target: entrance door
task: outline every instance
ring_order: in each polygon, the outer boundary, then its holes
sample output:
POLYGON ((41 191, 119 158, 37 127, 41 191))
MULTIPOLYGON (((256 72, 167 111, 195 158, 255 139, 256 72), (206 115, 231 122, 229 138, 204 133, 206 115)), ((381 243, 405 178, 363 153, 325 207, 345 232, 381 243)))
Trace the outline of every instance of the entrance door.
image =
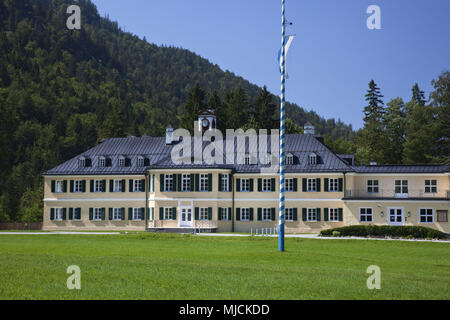
POLYGON ((180 227, 191 227, 193 226, 193 222, 192 207, 181 207, 180 210, 181 210, 180 215, 180 227))
POLYGON ((403 225, 404 223, 404 219, 403 208, 388 208, 388 224, 391 225, 403 225))

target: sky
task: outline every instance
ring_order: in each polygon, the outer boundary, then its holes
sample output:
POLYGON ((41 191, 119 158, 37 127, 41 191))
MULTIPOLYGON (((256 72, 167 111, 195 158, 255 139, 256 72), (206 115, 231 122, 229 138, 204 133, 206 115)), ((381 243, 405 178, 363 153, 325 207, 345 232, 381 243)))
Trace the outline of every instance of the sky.
MULTIPOLYGON (((287 29, 287 33, 296 35, 287 55, 287 70, 289 77, 286 86, 286 99, 308 110, 312 110, 324 117, 339 119, 357 129, 363 126, 363 109, 366 104, 364 99, 370 80, 374 80, 380 88, 386 103, 393 98, 401 97, 406 101, 410 100, 412 86, 417 82, 428 98, 432 90, 431 79, 437 79, 442 71, 450 69, 450 0, 286 0, 286 18, 294 24, 287 29), (371 15, 366 12, 369 5, 378 5, 381 13, 381 29, 369 30, 366 21, 371 15)), ((281 0, 109 0, 93 0, 102 16, 107 16, 118 23, 121 28, 155 44, 185 48, 234 73, 259 86, 266 85, 273 94, 280 95, 280 74, 278 69, 277 54, 281 44, 281 0)))

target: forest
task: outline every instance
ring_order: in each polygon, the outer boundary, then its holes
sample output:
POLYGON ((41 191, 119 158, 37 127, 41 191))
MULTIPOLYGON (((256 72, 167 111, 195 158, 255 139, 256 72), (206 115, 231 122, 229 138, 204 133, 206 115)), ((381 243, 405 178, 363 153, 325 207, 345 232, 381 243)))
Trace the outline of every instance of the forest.
MULTIPOLYGON (((268 91, 266 87, 261 88, 193 53, 182 48, 158 46, 121 29, 117 22, 100 16, 94 4, 89 0, 76 1, 83 13, 83 24, 81 30, 69 30, 66 26, 68 0, 0 0, 0 141, 1 145, 0 162, 2 177, 0 181, 0 221, 40 221, 42 216, 43 183, 41 173, 96 145, 102 138, 145 135, 162 136, 168 123, 176 127, 191 128, 198 108, 216 108, 218 114, 219 128, 277 128, 279 98, 268 91)), ((337 152, 356 154, 358 163, 363 164, 373 160, 382 163, 448 163, 449 147, 449 72, 445 71, 433 82, 435 90, 427 100, 416 84, 413 89, 411 100, 404 103, 400 97, 383 104, 381 92, 374 81, 370 82, 366 98, 364 128, 355 132, 352 127, 339 120, 323 118, 313 111, 308 111, 292 103, 287 103, 287 129, 289 133, 302 133, 303 123, 311 122, 324 137, 327 144, 337 152)))

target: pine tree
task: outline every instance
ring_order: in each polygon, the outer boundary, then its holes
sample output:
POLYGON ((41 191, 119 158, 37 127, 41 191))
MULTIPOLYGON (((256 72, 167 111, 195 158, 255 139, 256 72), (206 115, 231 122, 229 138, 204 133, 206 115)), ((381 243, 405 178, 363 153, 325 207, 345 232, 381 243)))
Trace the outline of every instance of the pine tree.
POLYGON ((272 94, 268 91, 266 85, 260 92, 254 103, 255 115, 255 119, 258 124, 260 128, 267 129, 274 129, 279 127, 279 123, 276 119, 277 114, 277 107, 273 102, 273 98, 272 94))
POLYGON ((436 156, 435 160, 440 163, 450 165, 450 71, 445 71, 439 76, 438 80, 433 80, 432 84, 436 90, 431 93, 432 103, 437 117, 436 122, 437 137, 436 148, 436 156))
POLYGON ((188 129, 193 135, 194 126, 194 122, 198 120, 198 115, 199 111, 205 109, 206 105, 205 104, 205 99, 206 95, 204 90, 202 90, 198 84, 195 84, 188 95, 184 108, 182 115, 178 117, 179 121, 180 128, 188 129))
POLYGON ((120 137, 124 137, 126 133, 125 132, 126 123, 123 115, 118 106, 115 105, 112 110, 108 113, 104 122, 99 131, 99 139, 106 138, 120 137))
POLYGON ((386 163, 393 164, 401 164, 402 162, 403 145, 405 141, 406 133, 406 113, 404 109, 404 101, 400 98, 396 98, 388 102, 384 119, 384 123, 387 142, 385 157, 386 163))
POLYGON ((249 106, 247 92, 240 86, 229 91, 226 95, 224 101, 224 105, 225 125, 226 129, 237 129, 243 127, 247 123, 249 114, 248 112, 249 106))

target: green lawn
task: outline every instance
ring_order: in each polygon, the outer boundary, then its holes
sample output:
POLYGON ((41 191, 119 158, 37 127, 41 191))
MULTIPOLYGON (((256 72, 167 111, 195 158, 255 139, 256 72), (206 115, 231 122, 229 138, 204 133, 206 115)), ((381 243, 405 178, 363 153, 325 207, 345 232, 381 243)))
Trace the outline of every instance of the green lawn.
POLYGON ((164 235, 143 233, 123 235, 46 235, 39 236, 0 235, 0 299, 450 299, 450 245, 445 243, 355 240, 286 239, 286 253, 277 252, 277 238, 217 237, 199 237, 188 235, 164 235), (366 270, 369 265, 378 265, 381 269, 381 290, 368 290, 366 286, 366 270), (68 265, 78 265, 81 269, 81 290, 67 290, 66 285, 68 265))

